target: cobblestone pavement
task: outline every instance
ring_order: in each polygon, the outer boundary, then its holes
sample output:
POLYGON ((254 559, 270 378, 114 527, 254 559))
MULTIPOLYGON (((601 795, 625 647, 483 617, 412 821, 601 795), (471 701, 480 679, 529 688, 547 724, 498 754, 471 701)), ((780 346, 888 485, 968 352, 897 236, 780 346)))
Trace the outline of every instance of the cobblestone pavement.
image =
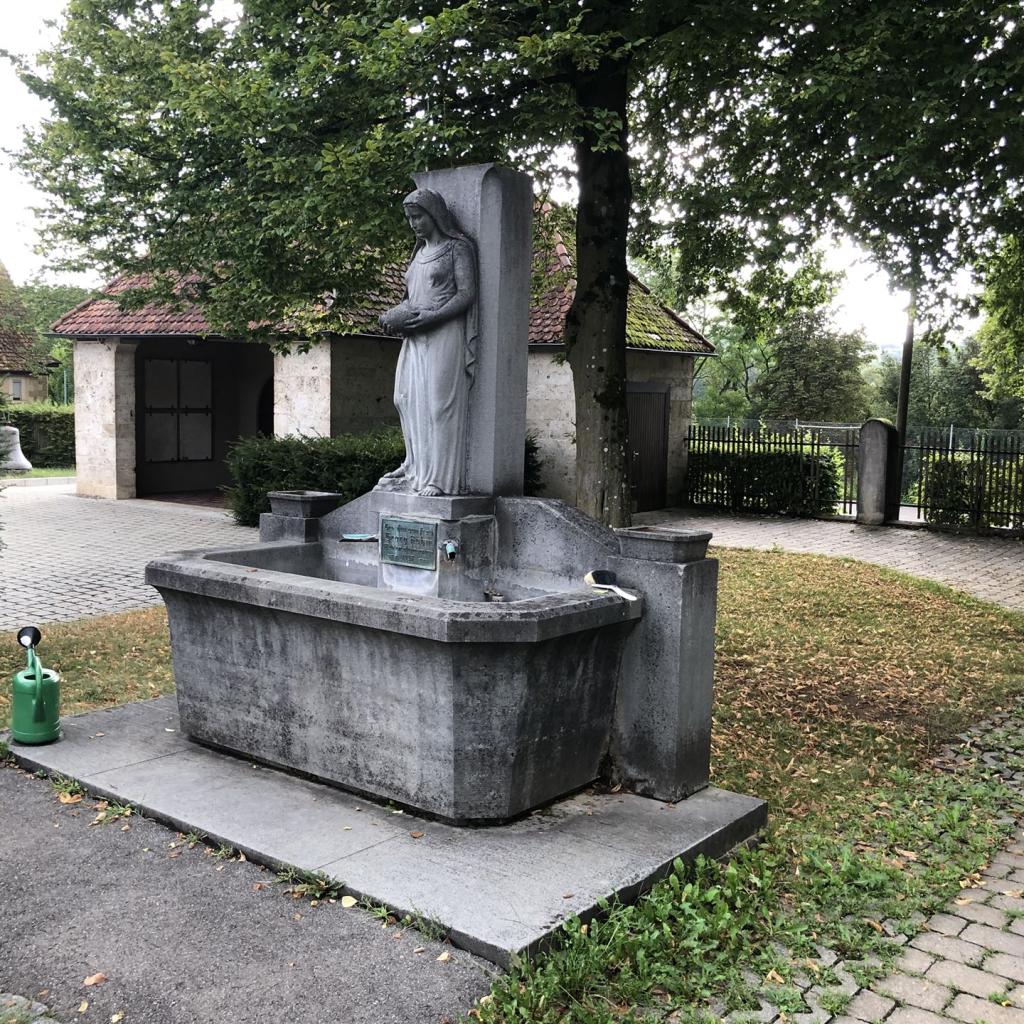
POLYGON ((160 602, 158 593, 143 581, 144 564, 158 555, 171 551, 252 543, 257 531, 235 525, 223 511, 141 500, 113 501, 75 497, 72 485, 59 487, 9 487, 0 492, 0 630, 8 630, 29 623, 48 623, 139 608, 160 602))
MULTIPOLYGON (((875 1024, 1024 1024, 1024 829, 1019 824, 1013 839, 941 912, 920 921, 920 931, 912 937, 896 933, 890 922, 882 922, 892 942, 905 947, 892 972, 873 981, 867 978, 881 973, 871 961, 844 963, 831 951, 821 948, 817 962, 800 961, 808 970, 796 976, 806 1010, 787 1013, 764 1001, 758 1011, 734 1011, 725 1018, 726 1024, 875 1024)), ((963 734, 935 760, 936 770, 957 771, 957 767, 979 759, 1009 787, 1024 788, 1023 733, 1019 712, 1001 712, 963 734)))
POLYGON ((1024 542, 1007 538, 963 536, 902 527, 869 527, 847 522, 809 520, 774 517, 739 517, 675 509, 641 514, 635 520, 640 523, 708 529, 714 534, 712 544, 728 547, 771 549, 776 546, 786 551, 822 554, 870 562, 944 584, 1011 609, 1024 610, 1024 542))

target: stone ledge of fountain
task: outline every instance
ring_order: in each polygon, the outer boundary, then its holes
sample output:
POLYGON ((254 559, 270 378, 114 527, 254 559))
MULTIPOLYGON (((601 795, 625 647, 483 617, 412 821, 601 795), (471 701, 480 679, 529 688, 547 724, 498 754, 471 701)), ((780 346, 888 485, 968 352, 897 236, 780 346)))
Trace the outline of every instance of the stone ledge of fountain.
MULTIPOLYGON (((502 602, 452 600, 381 589, 374 585, 309 576, 308 567, 294 572, 252 564, 271 553, 300 562, 299 555, 313 555, 320 545, 278 542, 239 549, 193 551, 167 555, 148 563, 145 580, 167 597, 167 591, 246 605, 447 643, 536 643, 551 638, 639 619, 643 613, 643 601, 627 602, 611 594, 583 589, 536 591, 536 596, 502 602)), ((499 576, 494 585, 502 586, 499 576)))

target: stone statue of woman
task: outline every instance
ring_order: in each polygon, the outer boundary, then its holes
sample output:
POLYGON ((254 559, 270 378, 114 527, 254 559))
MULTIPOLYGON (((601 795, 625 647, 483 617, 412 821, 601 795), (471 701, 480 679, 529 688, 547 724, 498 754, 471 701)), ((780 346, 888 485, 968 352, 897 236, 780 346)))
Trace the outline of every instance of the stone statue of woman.
POLYGON ((461 494, 465 487, 467 398, 474 376, 477 335, 477 260, 475 246, 460 230, 440 193, 430 189, 417 189, 404 199, 404 212, 416 238, 412 258, 405 275, 406 295, 402 302, 380 316, 381 327, 404 338, 396 373, 394 401, 399 412, 406 450, 405 462, 396 470, 382 477, 377 487, 429 496, 461 494))

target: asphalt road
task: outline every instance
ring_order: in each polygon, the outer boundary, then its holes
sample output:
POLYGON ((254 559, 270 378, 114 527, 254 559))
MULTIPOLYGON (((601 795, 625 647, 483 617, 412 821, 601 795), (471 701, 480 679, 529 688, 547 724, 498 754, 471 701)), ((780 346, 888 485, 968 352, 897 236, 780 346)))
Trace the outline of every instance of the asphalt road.
POLYGON ((387 928, 364 910, 327 904, 314 907, 285 895, 271 872, 250 863, 216 859, 200 843, 190 850, 174 832, 148 820, 132 816, 125 832, 120 822, 90 826, 96 812, 89 797, 78 805, 60 805, 50 784, 13 767, 0 767, 0 989, 42 1000, 61 1021, 106 1022, 121 1012, 125 1024, 321 1024, 435 1024, 458 1020, 488 988, 493 966, 460 950, 429 940, 413 929, 387 928), (108 980, 87 988, 82 981, 101 971, 108 980))

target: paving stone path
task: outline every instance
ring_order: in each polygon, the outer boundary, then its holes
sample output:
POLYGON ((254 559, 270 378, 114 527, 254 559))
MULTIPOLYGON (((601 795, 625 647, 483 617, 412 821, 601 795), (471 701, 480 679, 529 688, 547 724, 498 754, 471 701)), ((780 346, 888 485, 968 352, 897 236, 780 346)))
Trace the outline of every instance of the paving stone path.
MULTIPOLYGON (((812 970, 796 975, 805 1007, 803 1012, 785 1013, 778 1006, 765 1001, 757 1011, 734 1011, 725 1018, 727 1024, 785 1024, 876 1024, 1024 1024, 1024 830, 1019 824, 1013 839, 943 911, 920 921, 921 929, 912 939, 895 932, 890 922, 882 922, 892 942, 905 947, 891 974, 864 984, 866 972, 877 973, 876 962, 846 963, 824 948, 812 970)), ((1024 727, 1019 713, 1003 712, 965 732, 935 759, 935 770, 956 771, 958 767, 979 758, 1009 786, 1024 790, 1024 765, 1019 752, 1024 749, 1024 727)), ((761 980, 751 977, 750 981, 766 992, 761 980)))
POLYGON ((920 529, 900 527, 866 527, 847 521, 825 521, 767 517, 740 517, 676 509, 645 513, 636 518, 639 523, 682 526, 712 530, 714 545, 768 550, 777 547, 786 551, 821 554, 870 562, 941 583, 1014 610, 1024 610, 1024 542, 1006 538, 946 534, 920 529))
POLYGON ((238 526, 221 510, 141 500, 111 501, 76 497, 72 485, 59 487, 9 487, 0 492, 0 632, 29 623, 49 623, 130 610, 158 603, 160 595, 142 579, 146 562, 159 555, 171 551, 252 543, 257 531, 238 526))

